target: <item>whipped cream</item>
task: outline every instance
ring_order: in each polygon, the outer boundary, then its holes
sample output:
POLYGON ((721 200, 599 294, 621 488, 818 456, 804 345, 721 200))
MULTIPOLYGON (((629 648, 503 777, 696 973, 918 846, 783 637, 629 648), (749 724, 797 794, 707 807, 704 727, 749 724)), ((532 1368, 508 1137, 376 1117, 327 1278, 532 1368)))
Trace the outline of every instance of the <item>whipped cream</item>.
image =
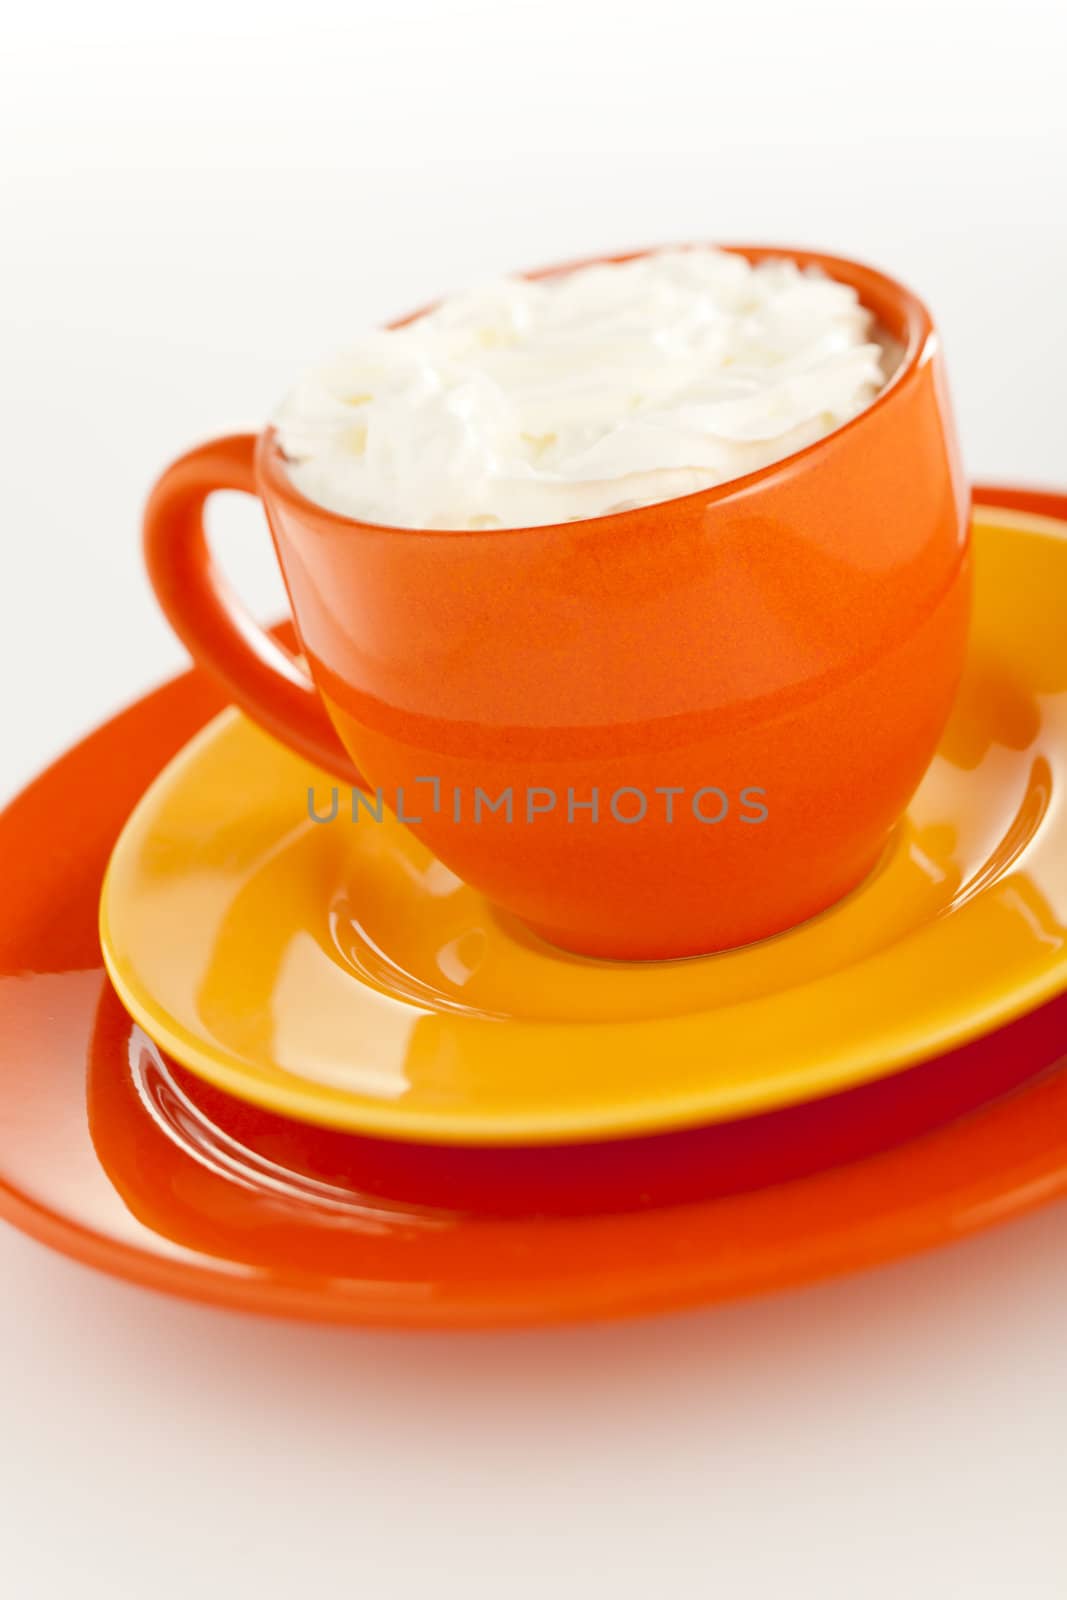
POLYGON ((837 428, 867 406, 886 381, 886 349, 853 289, 784 258, 753 264, 734 254, 698 247, 667 250, 624 263, 592 265, 544 281, 505 278, 454 296, 403 328, 367 333, 332 362, 308 373, 291 392, 273 419, 293 483, 310 500, 362 521, 415 528, 519 527, 573 521, 661 501, 726 482, 795 452, 837 428))

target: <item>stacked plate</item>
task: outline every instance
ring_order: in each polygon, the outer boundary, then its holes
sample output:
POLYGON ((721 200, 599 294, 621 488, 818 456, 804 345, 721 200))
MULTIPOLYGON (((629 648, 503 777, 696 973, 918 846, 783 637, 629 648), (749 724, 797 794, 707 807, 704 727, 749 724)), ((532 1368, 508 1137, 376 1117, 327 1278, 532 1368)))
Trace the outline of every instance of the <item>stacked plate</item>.
POLYGON ((400 825, 324 829, 292 805, 321 775, 222 702, 198 672, 174 681, 106 724, 27 789, 0 818, 0 864, 8 902, 0 942, 0 1211, 57 1248, 155 1287, 248 1309, 371 1324, 434 1326, 509 1325, 647 1312, 779 1288, 945 1242, 1067 1191, 1067 841, 1067 639, 1060 620, 1067 589, 1067 495, 976 490, 976 601, 967 671, 938 755, 872 876, 845 901, 787 934, 714 957, 629 965, 566 956, 503 920, 400 825))

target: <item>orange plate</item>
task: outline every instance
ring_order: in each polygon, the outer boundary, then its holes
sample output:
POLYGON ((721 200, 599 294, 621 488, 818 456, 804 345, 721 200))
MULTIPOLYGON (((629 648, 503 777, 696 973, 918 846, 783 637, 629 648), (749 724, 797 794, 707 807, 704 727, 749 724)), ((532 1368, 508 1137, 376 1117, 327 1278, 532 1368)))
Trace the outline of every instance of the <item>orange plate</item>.
MULTIPOLYGON (((556 1215, 506 1214, 498 1191, 494 1210, 446 1208, 428 1170, 386 1174, 391 1196, 346 1178, 337 1139, 228 1102, 175 1071, 119 1012, 103 976, 94 928, 103 864, 132 801, 164 762, 218 708, 217 696, 193 673, 144 699, 76 747, 18 798, 0 820, 0 866, 8 894, 0 951, 0 1210, 21 1227, 70 1254, 150 1286, 246 1309, 368 1324, 451 1327, 524 1324, 643 1313, 772 1289, 868 1265, 958 1237, 1067 1192, 1067 1000, 1057 1000, 995 1036, 905 1075, 914 1091, 910 1132, 964 1108, 969 1089, 999 1096, 910 1143, 812 1175, 787 1179, 764 1159, 787 1145, 769 1116, 715 1130, 715 1136, 764 1146, 748 1180, 773 1186, 741 1190, 743 1162, 724 1186, 721 1171, 707 1173, 705 1194, 652 1189, 634 1209, 621 1211, 618 1186, 584 1201, 615 1208, 575 1214, 576 1192, 550 1184, 556 1215)), ((870 1118, 869 1088, 776 1116, 806 1115, 812 1147, 832 1155, 831 1121, 870 1118)), ((612 1182, 658 1151, 686 1152, 694 1184, 702 1131, 688 1134, 603 1149, 612 1182)), ((983 490, 983 500, 1062 517, 1067 497, 983 490)), ((473 1207, 479 1153, 451 1152, 468 1184, 452 1198, 473 1207)), ((558 1152, 510 1153, 554 1165, 558 1152)), ((354 1141, 365 1159, 376 1141, 354 1141)))

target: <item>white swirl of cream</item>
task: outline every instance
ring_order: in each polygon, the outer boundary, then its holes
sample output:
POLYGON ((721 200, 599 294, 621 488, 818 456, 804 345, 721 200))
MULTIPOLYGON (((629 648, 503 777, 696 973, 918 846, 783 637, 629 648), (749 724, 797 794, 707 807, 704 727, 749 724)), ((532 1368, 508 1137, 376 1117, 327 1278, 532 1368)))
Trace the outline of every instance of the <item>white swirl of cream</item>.
POLYGON ((723 483, 782 458, 832 432, 867 406, 887 381, 887 348, 852 288, 783 258, 752 264, 739 255, 703 248, 668 250, 620 264, 596 264, 548 280, 503 279, 452 297, 404 328, 368 333, 333 361, 305 375, 282 404, 274 420, 294 485, 312 501, 362 521, 411 528, 523 527, 576 520, 658 502, 723 483))

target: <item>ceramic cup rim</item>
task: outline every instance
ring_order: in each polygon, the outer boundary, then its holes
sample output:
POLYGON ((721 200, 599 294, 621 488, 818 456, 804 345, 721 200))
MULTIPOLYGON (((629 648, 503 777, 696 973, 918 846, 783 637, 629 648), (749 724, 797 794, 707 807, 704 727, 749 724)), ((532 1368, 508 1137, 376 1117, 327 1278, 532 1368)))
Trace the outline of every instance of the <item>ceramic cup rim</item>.
MULTIPOLYGON (((384 524, 346 515, 310 499, 297 488, 288 471, 277 428, 271 423, 260 432, 256 452, 256 478, 272 500, 284 503, 304 521, 322 522, 348 531, 424 540, 466 538, 482 540, 534 536, 549 538, 604 529, 618 535, 652 515, 718 506, 773 486, 781 477, 791 475, 800 465, 811 466, 847 436, 859 432, 911 387, 919 371, 931 360, 937 345, 936 328, 927 306, 912 290, 885 272, 854 259, 801 247, 749 244, 719 244, 699 241, 683 246, 658 245, 612 254, 603 254, 560 263, 517 274, 532 280, 562 276, 586 266, 621 263, 661 253, 670 248, 715 249, 742 255, 748 260, 787 259, 804 266, 818 266, 829 276, 856 289, 862 304, 884 323, 856 281, 875 290, 884 304, 891 305, 900 323, 901 358, 894 372, 873 400, 856 415, 817 440, 747 474, 707 488, 602 515, 552 523, 484 528, 415 528, 399 524, 384 524)), ((432 303, 387 324, 390 329, 405 326, 434 308, 432 303)))

